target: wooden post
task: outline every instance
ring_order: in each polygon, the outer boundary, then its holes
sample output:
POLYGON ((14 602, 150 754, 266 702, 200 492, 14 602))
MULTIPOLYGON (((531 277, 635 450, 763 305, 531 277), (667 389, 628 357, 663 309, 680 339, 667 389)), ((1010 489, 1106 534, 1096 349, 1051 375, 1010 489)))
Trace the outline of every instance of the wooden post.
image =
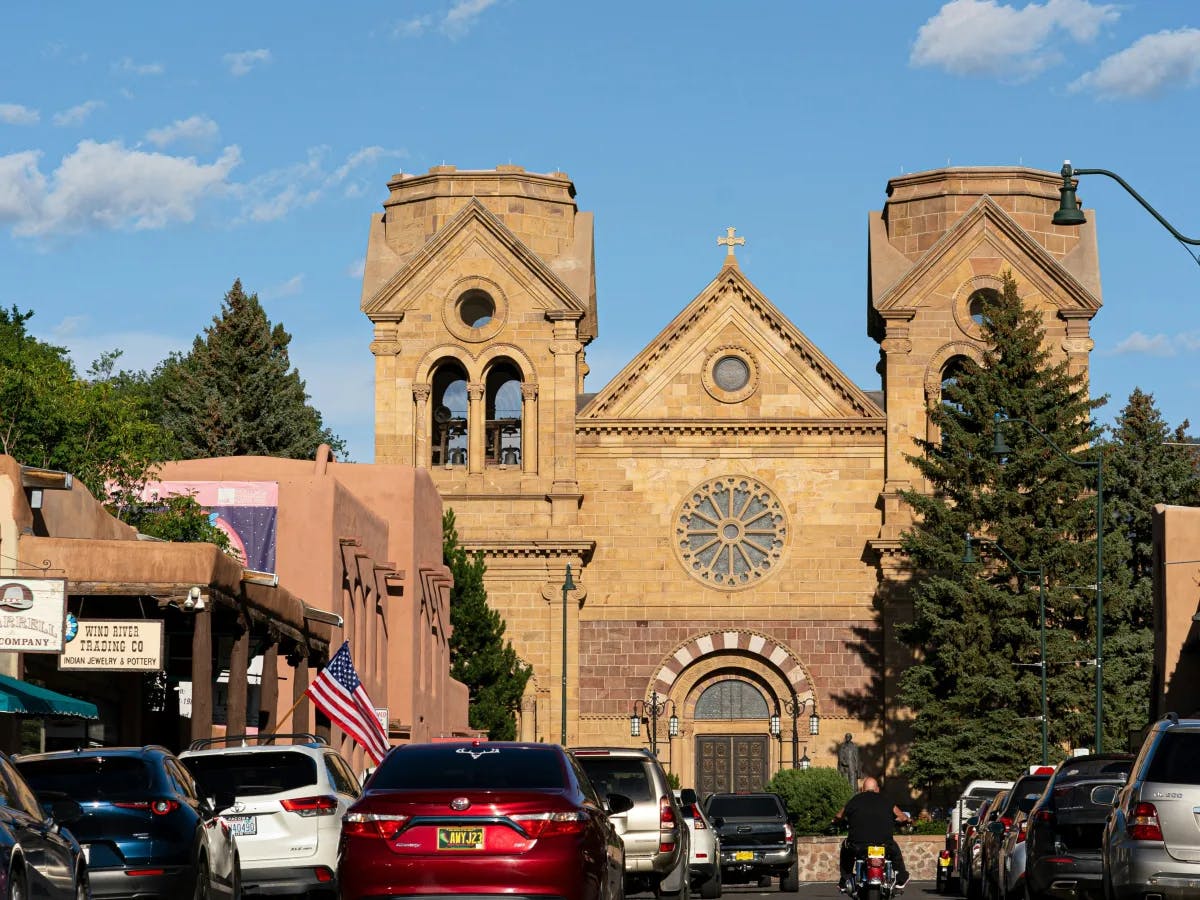
POLYGON ((307 654, 304 648, 300 648, 302 655, 294 668, 293 679, 293 700, 295 701, 294 712, 295 723, 292 730, 299 732, 312 732, 312 725, 310 713, 310 706, 305 695, 309 683, 308 674, 309 665, 307 654))
POLYGON ((193 618, 194 623, 192 643, 192 698, 191 735, 192 741, 212 737, 213 694, 214 690, 212 640, 212 611, 203 611, 195 614, 193 618))
POLYGON ((266 713, 265 717, 260 713, 260 732, 269 732, 275 729, 278 718, 278 642, 272 639, 272 643, 265 647, 259 697, 260 710, 266 713))
POLYGON ((242 628, 236 637, 231 651, 226 710, 226 735, 245 734, 246 728, 247 695, 250 633, 248 628, 242 628))

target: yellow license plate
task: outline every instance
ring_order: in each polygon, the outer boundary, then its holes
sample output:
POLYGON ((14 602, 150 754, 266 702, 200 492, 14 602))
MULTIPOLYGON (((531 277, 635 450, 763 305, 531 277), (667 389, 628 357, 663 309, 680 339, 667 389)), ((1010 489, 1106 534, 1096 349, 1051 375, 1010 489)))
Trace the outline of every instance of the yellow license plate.
POLYGON ((939 858, 939 866, 944 868, 950 866, 951 862, 950 858, 939 858))
POLYGON ((754 853, 751 851, 735 851, 735 861, 752 861, 754 858, 754 853))
POLYGON ((881 857, 885 855, 885 848, 882 846, 868 846, 868 857, 881 857))
POLYGON ((462 850, 475 851, 484 849, 484 827, 444 827, 437 830, 437 850, 462 850))

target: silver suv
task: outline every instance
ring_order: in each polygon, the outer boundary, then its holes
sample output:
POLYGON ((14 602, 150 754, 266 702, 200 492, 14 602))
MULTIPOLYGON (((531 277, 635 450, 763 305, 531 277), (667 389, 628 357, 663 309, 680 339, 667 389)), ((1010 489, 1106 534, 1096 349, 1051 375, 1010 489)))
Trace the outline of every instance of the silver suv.
POLYGON ((655 756, 645 749, 609 747, 586 747, 571 751, 600 795, 605 798, 611 793, 624 795, 634 803, 627 812, 611 814, 609 818, 621 837, 625 848, 625 884, 627 893, 649 890, 662 900, 688 900, 690 896, 689 861, 689 833, 683 811, 670 786, 665 773, 655 756))
POLYGON ((1093 788, 1094 802, 1112 801, 1115 809, 1105 825, 1102 854, 1105 896, 1114 900, 1133 898, 1154 898, 1195 897, 1200 883, 1200 719, 1180 719, 1173 712, 1152 726, 1133 765, 1129 781, 1119 791, 1110 785, 1093 788))

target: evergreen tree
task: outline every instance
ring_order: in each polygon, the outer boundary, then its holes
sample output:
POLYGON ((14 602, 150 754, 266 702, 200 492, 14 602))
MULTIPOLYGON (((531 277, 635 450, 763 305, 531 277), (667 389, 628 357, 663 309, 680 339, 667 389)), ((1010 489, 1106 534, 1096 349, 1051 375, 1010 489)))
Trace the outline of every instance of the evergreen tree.
POLYGON ((505 635, 505 623, 498 613, 488 607, 483 578, 485 568, 482 553, 471 555, 459 544, 453 510, 446 510, 443 519, 443 556, 454 578, 450 602, 450 617, 452 632, 449 643, 452 676, 468 686, 470 696, 469 721, 472 728, 486 731, 492 740, 513 740, 516 735, 515 713, 532 670, 521 662, 505 635))
POLYGON ((290 364, 288 350, 291 337, 281 325, 271 325, 255 294, 246 294, 238 279, 224 298, 221 310, 202 336, 197 336, 188 355, 174 354, 155 372, 156 389, 162 400, 162 422, 178 439, 182 458, 248 455, 311 458, 321 443, 329 443, 336 454, 344 451, 344 442, 323 426, 321 414, 309 404, 304 381, 290 364))
POLYGON ((1072 462, 1086 460, 1099 434, 1090 413, 1104 401, 1088 399, 1084 377, 1069 373, 1065 362, 1051 363, 1039 312, 1023 306, 1011 274, 1005 273, 1003 290, 985 308, 984 333, 987 344, 981 365, 966 360, 944 387, 942 403, 929 411, 941 441, 918 441, 921 453, 910 458, 929 488, 905 492, 902 498, 913 508, 915 524, 901 539, 913 569, 913 620, 896 627, 901 640, 916 651, 916 660, 900 677, 900 698, 916 715, 905 775, 920 785, 959 784, 971 778, 1013 776, 1040 756, 1040 692, 1038 586, 1036 577, 1020 576, 1002 555, 981 544, 983 564, 964 563, 964 537, 967 533, 995 540, 1022 569, 1045 571, 1050 747, 1090 745, 1092 718, 1091 688, 1094 626, 1089 614, 1094 595, 1083 586, 1094 581, 1094 470, 1072 462), (995 428, 1000 427, 1012 451, 1004 461, 992 456, 995 428), (1028 421, 996 425, 995 414, 1028 421))
POLYGON ((1172 431, 1163 420, 1151 395, 1135 389, 1116 420, 1112 442, 1105 449, 1105 638, 1103 671, 1105 746, 1114 750, 1125 748, 1131 734, 1139 731, 1149 722, 1149 691, 1153 650, 1153 554, 1151 516, 1154 504, 1193 505, 1200 503, 1200 478, 1191 449, 1175 445, 1187 442, 1187 421, 1172 431))

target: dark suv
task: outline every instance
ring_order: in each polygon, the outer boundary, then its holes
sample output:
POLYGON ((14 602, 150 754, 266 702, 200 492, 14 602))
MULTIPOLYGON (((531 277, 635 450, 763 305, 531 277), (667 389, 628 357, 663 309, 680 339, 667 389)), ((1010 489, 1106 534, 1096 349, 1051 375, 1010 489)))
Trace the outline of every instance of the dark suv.
POLYGON ((785 803, 779 795, 772 793, 714 793, 704 799, 703 808, 719 836, 722 878, 727 884, 757 880, 760 887, 768 886, 772 876, 778 877, 780 891, 793 892, 798 889, 798 870, 795 840, 785 803))
POLYGON ((1040 796, 1054 771, 1051 766, 1038 766, 1035 771, 1019 778, 1004 799, 994 817, 987 825, 982 837, 981 854, 982 892, 985 900, 1004 900, 1005 880, 1004 857, 1007 836, 1021 814, 1028 814, 1040 796))
POLYGON ((236 899, 240 896, 240 871, 235 842, 229 826, 216 815, 213 801, 201 796, 192 777, 176 757, 165 748, 152 746, 135 748, 100 748, 22 756, 13 762, 43 804, 66 798, 81 803, 84 815, 70 826, 87 859, 93 897, 186 898, 201 900, 213 894, 236 899))
POLYGON ((1127 754, 1073 756, 1060 764, 1042 796, 1030 812, 1026 829, 1025 879, 1030 897, 1060 897, 1066 900, 1087 894, 1100 895, 1102 867, 1101 845, 1105 822, 1112 809, 1108 803, 1098 802, 1093 789, 1102 785, 1119 787, 1125 783, 1132 767, 1133 757, 1127 754))

